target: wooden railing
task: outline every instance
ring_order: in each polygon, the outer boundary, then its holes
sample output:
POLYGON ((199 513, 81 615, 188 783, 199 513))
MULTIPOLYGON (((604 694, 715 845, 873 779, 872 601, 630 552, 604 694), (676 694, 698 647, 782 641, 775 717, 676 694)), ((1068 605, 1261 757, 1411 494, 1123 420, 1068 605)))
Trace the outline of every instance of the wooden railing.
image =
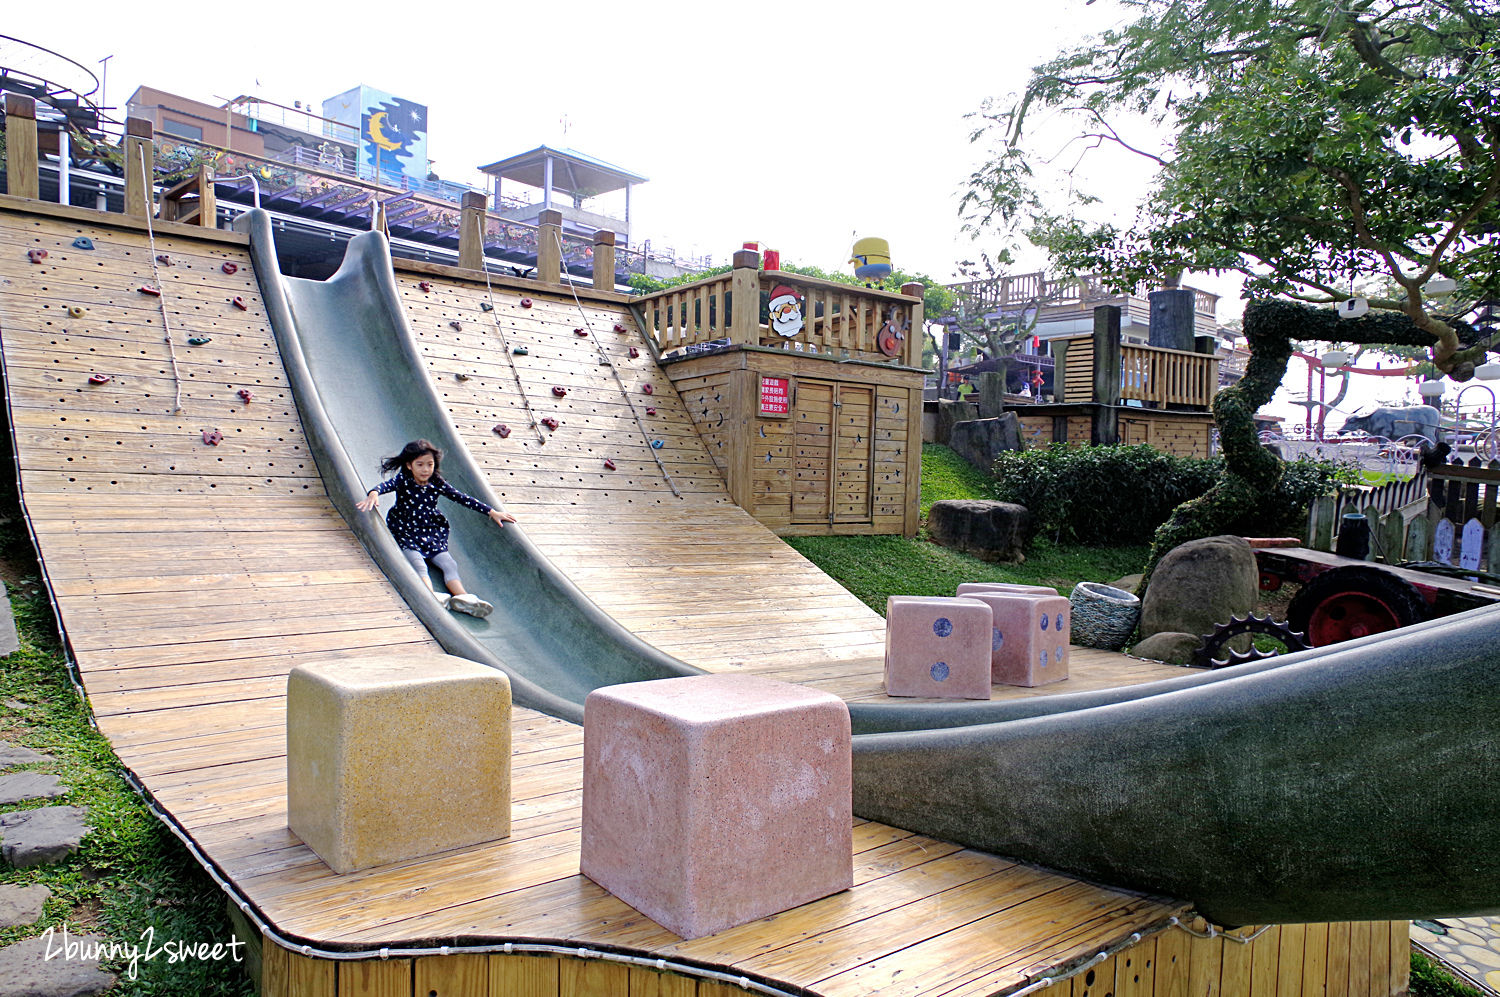
MULTIPOLYGON (((1157 404, 1185 405, 1208 408, 1217 389, 1219 358, 1210 355, 1139 345, 1121 345, 1121 399, 1157 404)), ((1064 379, 1065 402, 1094 402, 1092 377, 1093 345, 1091 338, 1084 336, 1052 341, 1067 344, 1064 379)))
MULTIPOLYGON (((1033 303, 1048 307, 1084 306, 1133 298, 1146 302, 1150 291, 1160 289, 1143 282, 1137 285, 1128 296, 1105 289, 1096 274, 1071 277, 1049 277, 1045 270, 949 285, 960 300, 964 301, 970 314, 981 314, 992 310, 1007 311, 1033 303)), ((1194 288, 1185 288, 1194 292, 1196 313, 1211 319, 1215 316, 1219 295, 1194 288)))
POLYGON ((770 347, 811 354, 917 366, 921 352, 922 304, 920 285, 906 285, 902 294, 860 287, 779 271, 759 271, 756 253, 737 253, 733 272, 641 296, 632 302, 643 328, 661 353, 717 342, 770 347), (800 296, 802 329, 785 339, 768 322, 762 303, 784 285, 800 296), (880 349, 883 335, 888 349, 880 349))

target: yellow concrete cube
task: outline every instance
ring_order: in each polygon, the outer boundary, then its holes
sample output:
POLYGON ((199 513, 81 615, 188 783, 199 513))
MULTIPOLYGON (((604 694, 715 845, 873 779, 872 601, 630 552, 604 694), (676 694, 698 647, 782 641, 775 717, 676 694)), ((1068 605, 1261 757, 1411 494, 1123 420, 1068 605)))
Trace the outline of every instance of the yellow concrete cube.
POLYGON ((288 827, 337 873, 346 873, 509 836, 510 826, 511 689, 505 673, 458 657, 436 654, 429 658, 366 658, 305 662, 290 671, 287 695, 287 781, 288 827))

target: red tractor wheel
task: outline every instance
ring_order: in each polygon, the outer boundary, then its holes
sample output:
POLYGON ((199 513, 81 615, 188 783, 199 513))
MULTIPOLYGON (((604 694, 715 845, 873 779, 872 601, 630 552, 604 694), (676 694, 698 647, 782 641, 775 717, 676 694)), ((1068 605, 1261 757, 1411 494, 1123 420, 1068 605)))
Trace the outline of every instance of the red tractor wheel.
POLYGON ((1303 632, 1312 647, 1321 647, 1410 625, 1426 618, 1426 604, 1421 595, 1412 585, 1392 574, 1374 567, 1352 566, 1329 570, 1315 577, 1302 587, 1288 607, 1288 622, 1292 629, 1303 632))

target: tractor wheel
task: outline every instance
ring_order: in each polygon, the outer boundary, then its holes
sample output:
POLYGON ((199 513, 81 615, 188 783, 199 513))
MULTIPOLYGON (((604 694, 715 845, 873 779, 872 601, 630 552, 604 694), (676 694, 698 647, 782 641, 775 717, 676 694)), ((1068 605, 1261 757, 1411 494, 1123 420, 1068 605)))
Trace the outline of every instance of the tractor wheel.
POLYGON ((1412 585, 1392 574, 1375 567, 1349 566, 1329 570, 1315 577, 1303 586, 1288 606, 1288 622, 1292 629, 1304 633, 1311 647, 1321 647, 1410 625, 1425 619, 1427 607, 1421 595, 1412 585))

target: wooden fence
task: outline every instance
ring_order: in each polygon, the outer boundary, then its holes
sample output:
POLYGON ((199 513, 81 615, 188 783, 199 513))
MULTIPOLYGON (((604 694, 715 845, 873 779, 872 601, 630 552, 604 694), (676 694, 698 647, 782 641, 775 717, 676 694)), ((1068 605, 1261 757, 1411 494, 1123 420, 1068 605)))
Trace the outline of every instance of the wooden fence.
MULTIPOLYGON (((1124 344, 1121 348, 1121 400, 1140 400, 1149 404, 1174 404, 1208 408, 1218 387, 1219 357, 1157 347, 1124 344)), ((1064 375, 1064 402, 1094 402, 1092 377, 1093 345, 1090 337, 1067 338, 1064 375)))
POLYGON ((1329 552, 1336 549, 1342 516, 1355 511, 1366 516, 1370 530, 1370 560, 1393 564, 1405 561, 1434 561, 1478 572, 1500 573, 1500 528, 1497 524, 1497 507, 1500 503, 1500 461, 1455 458, 1452 462, 1376 489, 1347 489, 1338 496, 1327 496, 1314 503, 1309 516, 1308 547, 1329 552), (1425 492, 1426 506, 1414 515, 1402 509, 1422 499, 1425 492))

